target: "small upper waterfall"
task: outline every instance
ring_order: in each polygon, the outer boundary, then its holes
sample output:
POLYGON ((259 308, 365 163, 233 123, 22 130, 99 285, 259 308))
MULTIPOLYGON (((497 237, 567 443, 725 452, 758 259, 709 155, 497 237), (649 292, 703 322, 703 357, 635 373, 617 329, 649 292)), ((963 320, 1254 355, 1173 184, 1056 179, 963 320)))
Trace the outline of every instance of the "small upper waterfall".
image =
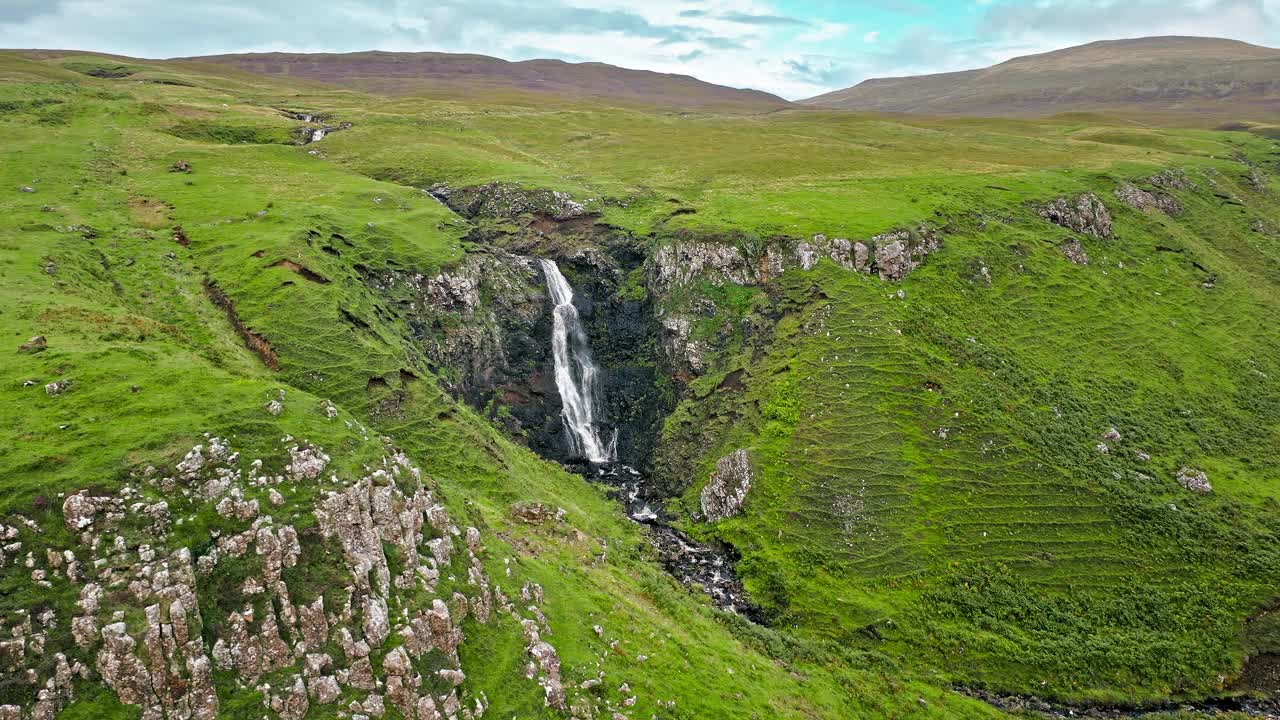
POLYGON ((613 461, 615 451, 612 442, 607 446, 602 442, 597 429, 595 415, 599 400, 597 386, 598 368, 593 361, 589 344, 573 302, 573 290, 554 261, 544 259, 540 261, 554 306, 552 344, 556 384, 562 403, 562 419, 574 453, 594 464, 613 461))

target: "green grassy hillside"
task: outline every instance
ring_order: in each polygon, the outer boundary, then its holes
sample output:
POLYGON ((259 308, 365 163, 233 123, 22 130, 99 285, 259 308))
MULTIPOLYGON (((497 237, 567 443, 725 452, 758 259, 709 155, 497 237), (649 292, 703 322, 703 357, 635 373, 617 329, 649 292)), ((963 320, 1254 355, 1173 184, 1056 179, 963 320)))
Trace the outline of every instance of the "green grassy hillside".
MULTIPOLYGON (((195 562, 250 522, 150 479, 149 464, 171 475, 193 445, 229 438, 245 478, 255 457, 268 474, 288 473, 291 442, 321 446, 332 460, 320 477, 283 484, 278 506, 263 486, 245 484, 244 496, 301 535, 302 565, 285 569, 289 597, 243 593, 266 562, 252 553, 196 578, 207 653, 245 603, 270 616, 322 596, 332 610, 364 576, 348 573, 315 508, 401 450, 459 527, 479 529, 485 580, 514 598, 530 582, 543 588, 487 623, 468 615, 459 654, 464 705, 481 699, 489 717, 992 717, 998 712, 950 688, 956 685, 1069 700, 1145 701, 1233 693, 1246 653, 1259 646, 1245 622, 1276 600, 1280 428, 1280 210, 1270 176, 1280 155, 1272 140, 1250 133, 1152 129, 1090 121, 920 120, 798 110, 751 117, 610 107, 600 102, 382 98, 177 64, 0 53, 0 324, 10 341, 0 392, 0 519, 23 543, 0 558, 0 624, 8 631, 52 608, 42 652, 0 657, 0 703, 32 708, 60 653, 98 669, 101 647, 77 645, 69 631, 81 588, 52 557, 68 550, 87 568, 97 556, 65 522, 64 499, 78 492, 169 505, 177 520, 163 533, 120 519, 127 550, 190 548, 195 562), (402 296, 368 280, 400 272, 429 278, 479 252, 517 223, 494 220, 480 232, 422 190, 439 182, 461 189, 497 180, 567 192, 653 256, 675 241, 734 245, 748 258, 819 234, 860 239, 928 222, 943 244, 899 284, 825 261, 735 285, 707 276, 665 293, 640 280, 628 287, 666 314, 698 312, 692 336, 708 348, 702 373, 665 379, 677 402, 658 444, 678 523, 696 537, 728 540, 742 556, 738 569, 768 628, 723 613, 667 576, 607 490, 534 456, 478 412, 441 391, 402 296), (718 458, 739 447, 750 451, 755 477, 742 516, 701 523, 697 497, 718 458), (1115 216, 1111 238, 1084 236, 1039 218, 1034 204, 1093 191, 1115 216), (528 634, 525 619, 555 648, 568 697, 565 712, 547 708, 528 634), (1125 207, 1113 191, 1128 180, 1175 197, 1177 217, 1125 207), (283 110, 314 112, 353 125, 307 146, 283 110), (520 501, 564 509, 563 520, 527 524, 512 509, 520 501), (1206 471, 1214 491, 1195 495, 1175 479, 1183 466, 1206 471), (1172 167, 1186 173, 1186 187, 1163 191, 1146 179, 1172 167), (1074 265, 1059 248, 1080 241, 1091 262, 1074 265), (18 350, 38 334, 48 349, 18 350)), ((306 672, 301 654, 255 681, 219 667, 213 675, 222 718, 297 714, 262 702, 306 672)), ((58 693, 65 717, 139 717, 139 709, 101 683, 96 669, 58 693)), ((394 623, 455 592, 475 597, 460 538, 434 595, 411 584, 386 595, 394 623)), ((143 605, 116 586, 102 606, 143 639, 143 605)), ((340 703, 313 702, 298 717, 336 717, 368 693, 344 686, 340 703)), ((405 568, 405 549, 384 537, 381 556, 394 574, 405 568)), ((381 678, 401 640, 390 639, 370 655, 381 678)), ((428 653, 413 661, 430 686, 441 658, 428 653)), ((125 574, 133 564, 115 556, 105 564, 125 574)))

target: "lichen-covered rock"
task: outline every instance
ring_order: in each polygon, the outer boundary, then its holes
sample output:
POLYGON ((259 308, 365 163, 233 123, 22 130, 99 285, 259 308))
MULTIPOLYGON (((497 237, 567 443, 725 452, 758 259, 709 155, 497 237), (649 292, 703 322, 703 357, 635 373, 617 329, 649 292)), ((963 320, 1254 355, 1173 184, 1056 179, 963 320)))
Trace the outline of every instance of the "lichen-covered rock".
POLYGON ((1206 494, 1212 492, 1212 487, 1205 472, 1189 467, 1183 467, 1178 471, 1177 478, 1178 483, 1188 490, 1201 494, 1206 494))
POLYGON ((725 284, 750 285, 758 281, 752 265, 739 247, 730 244, 705 241, 679 241, 661 247, 654 253, 650 266, 650 285, 660 293, 665 294, 676 288, 686 286, 696 280, 703 279, 718 285, 725 284))
POLYGON ((1072 263, 1079 265, 1089 265, 1089 257, 1083 245, 1077 240, 1071 239, 1058 246, 1061 251, 1072 263))
POLYGON ((1084 193, 1072 199, 1062 197, 1041 205, 1036 208, 1039 215, 1046 220, 1079 233, 1086 234, 1099 238, 1109 238, 1112 233, 1112 218, 1106 207, 1094 193, 1084 193))
POLYGON ((691 339, 692 323, 685 315, 672 313, 661 319, 661 329, 660 342, 668 366, 678 373, 686 373, 690 375, 701 375, 707 370, 706 357, 711 348, 705 341, 691 339))
POLYGON ((1188 176, 1185 171, 1175 168, 1170 168, 1161 171, 1146 180, 1151 184, 1157 187, 1172 190, 1194 190, 1195 186, 1188 176))
MULTIPOLYGON (((484 548, 477 528, 458 529, 405 456, 393 450, 356 483, 337 479, 318 493, 319 538, 336 538, 344 550, 332 559, 351 572, 345 603, 328 613, 323 596, 294 605, 285 570, 300 563, 304 540, 293 525, 264 513, 245 494, 286 480, 285 475, 261 476, 262 460, 254 460, 244 472, 226 440, 208 436, 178 463, 175 477, 163 477, 150 466, 142 475, 150 490, 124 486, 119 497, 79 491, 64 499, 64 521, 78 545, 75 551, 48 547, 29 554, 22 571, 47 588, 64 575, 80 592, 69 623, 52 607, 27 615, 21 626, 0 625, 0 672, 19 672, 23 683, 39 688, 27 706, 8 706, 3 711, 21 719, 52 720, 70 700, 74 679, 95 682, 89 668, 46 650, 73 641, 96 664, 97 677, 125 704, 136 706, 143 720, 213 720, 220 714, 213 665, 244 687, 256 686, 268 708, 281 718, 303 718, 314 706, 336 704, 347 691, 373 692, 356 705, 362 715, 379 717, 393 709, 406 718, 480 718, 488 704, 483 695, 468 697, 461 684, 466 675, 458 651, 465 638, 460 622, 470 616, 487 625, 498 588, 492 587, 478 556, 484 548), (217 533, 196 564, 189 549, 168 547, 171 504, 179 521, 191 511, 219 510, 224 522, 242 530, 217 533), (197 584, 217 575, 227 558, 252 558, 250 573, 220 588, 234 608, 212 628, 205 628, 197 584), (442 571, 459 574, 448 598, 431 596, 442 571), (430 652, 433 677, 426 683, 415 665, 430 652), (387 559, 390 546, 405 566, 392 577, 387 559), (332 637, 342 649, 341 661, 324 651, 332 637), (373 665, 379 646, 395 648, 382 657, 377 675, 373 665), (166 500, 148 501, 148 492, 165 492, 166 500), (408 611, 430 597, 429 610, 408 611), (146 533, 141 543, 133 531, 146 533)), ((300 442, 290 447, 290 461, 306 466, 329 457, 319 448, 300 442)), ((0 524, 0 566, 20 547, 18 528, 0 524)), ((290 471, 288 476, 326 483, 321 471, 290 471)), ((547 618, 532 603, 526 609, 549 634, 547 618)), ((521 595, 527 603, 543 602, 541 587, 521 595)), ((509 602, 502 607, 518 622, 521 616, 509 602)), ((556 677, 538 680, 545 687, 558 688, 556 677)))
POLYGON ((1182 212, 1182 206, 1172 197, 1162 193, 1151 193, 1131 183, 1123 183, 1114 190, 1115 196, 1123 203, 1128 206, 1142 211, 1157 210, 1167 215, 1176 216, 1182 212))
POLYGON ((707 483, 701 492, 700 501, 702 512, 707 521, 713 522, 739 514, 750 490, 753 477, 748 452, 744 449, 738 449, 719 460, 707 483))
POLYGON ((329 456, 317 448, 307 445, 289 447, 290 461, 285 471, 292 480, 312 480, 318 478, 324 470, 330 460, 329 456))
MULTIPOLYGON (((801 241, 797 245, 795 254, 801 268, 805 270, 810 270, 824 257, 847 269, 855 269, 857 265, 855 246, 851 241, 841 238, 828 239, 825 235, 819 234, 814 236, 811 241, 801 241)), ((864 265, 866 249, 862 245, 864 265)))
POLYGON ((874 269, 882 280, 894 281, 901 280, 909 272, 919 266, 927 255, 939 249, 941 241, 936 232, 926 226, 921 226, 914 231, 902 230, 877 236, 872 241, 874 248, 874 269))

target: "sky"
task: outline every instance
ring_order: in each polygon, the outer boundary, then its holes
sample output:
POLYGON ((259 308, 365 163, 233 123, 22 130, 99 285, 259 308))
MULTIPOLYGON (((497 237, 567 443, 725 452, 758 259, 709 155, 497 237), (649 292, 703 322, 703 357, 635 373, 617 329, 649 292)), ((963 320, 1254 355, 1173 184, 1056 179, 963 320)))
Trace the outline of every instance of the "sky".
POLYGON ((863 79, 984 67, 1014 57, 1104 39, 1176 34, 1227 37, 1270 46, 1280 46, 1280 0, 0 0, 0 47, 80 49, 151 58, 243 52, 341 52, 367 50, 469 52, 516 60, 551 57, 573 62, 599 61, 627 67, 687 74, 724 85, 758 88, 794 100, 853 85, 863 79))

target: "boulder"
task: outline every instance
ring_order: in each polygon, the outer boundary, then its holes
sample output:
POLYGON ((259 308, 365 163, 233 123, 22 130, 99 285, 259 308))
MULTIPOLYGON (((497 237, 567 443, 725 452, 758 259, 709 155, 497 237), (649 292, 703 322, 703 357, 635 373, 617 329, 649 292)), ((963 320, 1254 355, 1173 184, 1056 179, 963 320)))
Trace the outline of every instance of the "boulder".
POLYGON ((19 346, 19 352, 36 353, 46 350, 48 345, 46 336, 38 335, 31 338, 26 342, 19 346))
POLYGON ((1183 467, 1178 471, 1177 478, 1178 483, 1188 490, 1201 494, 1206 494, 1212 492, 1212 487, 1205 472, 1189 467, 1183 467))

